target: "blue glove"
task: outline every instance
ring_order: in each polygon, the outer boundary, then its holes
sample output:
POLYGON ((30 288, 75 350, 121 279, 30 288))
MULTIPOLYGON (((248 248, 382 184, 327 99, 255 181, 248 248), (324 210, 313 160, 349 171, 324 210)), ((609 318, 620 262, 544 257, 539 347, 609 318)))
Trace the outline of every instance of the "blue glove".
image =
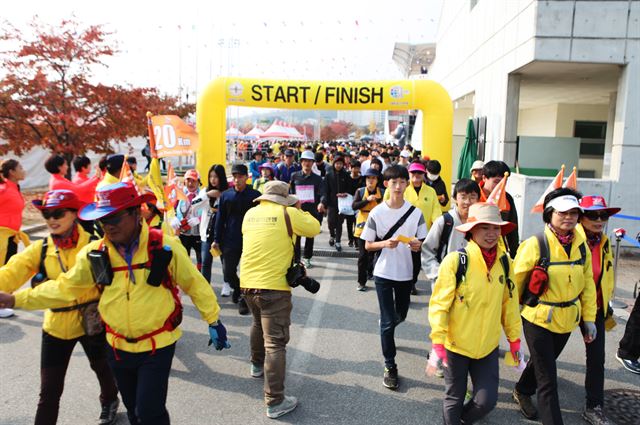
POLYGON ((584 322, 584 336, 585 342, 589 343, 596 339, 597 334, 597 330, 596 326, 594 322, 584 322))
POLYGON ((224 348, 230 348, 230 345, 227 339, 227 332, 225 326, 219 321, 217 321, 210 325, 208 329, 210 337, 208 344, 209 346, 213 344, 216 350, 220 351, 224 348))

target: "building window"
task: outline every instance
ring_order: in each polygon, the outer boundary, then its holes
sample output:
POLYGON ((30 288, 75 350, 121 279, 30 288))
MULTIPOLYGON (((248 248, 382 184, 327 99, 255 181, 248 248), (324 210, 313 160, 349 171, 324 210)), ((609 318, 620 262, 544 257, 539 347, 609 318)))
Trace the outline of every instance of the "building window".
POLYGON ((576 121, 574 128, 574 137, 577 137, 581 139, 580 148, 580 156, 588 158, 602 158, 605 152, 606 122, 576 121))

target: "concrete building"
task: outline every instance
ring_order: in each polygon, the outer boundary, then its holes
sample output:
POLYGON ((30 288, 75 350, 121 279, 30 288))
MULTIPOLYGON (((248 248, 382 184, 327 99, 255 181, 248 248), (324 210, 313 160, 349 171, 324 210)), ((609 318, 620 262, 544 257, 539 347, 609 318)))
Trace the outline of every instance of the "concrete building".
MULTIPOLYGON (((626 215, 640 216, 640 34, 640 1, 449 0, 444 2, 437 34, 435 56, 427 77, 441 83, 448 91, 454 103, 454 165, 465 134, 468 117, 486 117, 485 160, 502 159, 521 174, 512 175, 509 187, 516 197, 521 215, 520 235, 523 239, 539 229, 540 219, 528 213, 550 180, 533 176, 548 176, 556 173, 562 163, 567 164, 567 175, 575 165, 581 178, 577 188, 587 194, 597 191, 605 196, 610 204, 622 207, 626 215)), ((640 231, 639 221, 612 220, 609 228, 625 227, 633 237, 640 231)), ((417 78, 425 77, 411 72, 417 78)))

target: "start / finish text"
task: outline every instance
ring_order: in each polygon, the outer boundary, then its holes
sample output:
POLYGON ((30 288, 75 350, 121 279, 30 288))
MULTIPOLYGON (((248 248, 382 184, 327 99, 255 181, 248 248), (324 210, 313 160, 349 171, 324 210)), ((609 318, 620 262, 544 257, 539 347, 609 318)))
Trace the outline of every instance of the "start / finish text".
POLYGON ((371 87, 367 86, 359 87, 329 86, 324 87, 320 85, 314 90, 309 86, 282 86, 253 84, 251 88, 251 98, 255 101, 260 101, 305 104, 312 101, 315 106, 319 102, 327 104, 375 104, 384 102, 384 92, 383 87, 371 87))

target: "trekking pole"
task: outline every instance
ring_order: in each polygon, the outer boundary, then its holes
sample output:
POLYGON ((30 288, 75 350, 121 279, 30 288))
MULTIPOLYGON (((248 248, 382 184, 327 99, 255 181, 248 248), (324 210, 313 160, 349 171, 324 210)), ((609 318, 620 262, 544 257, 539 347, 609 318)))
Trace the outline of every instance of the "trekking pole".
POLYGON ((624 228, 615 228, 614 232, 616 239, 616 243, 614 265, 614 291, 613 296, 610 302, 611 308, 625 309, 629 306, 627 304, 617 299, 618 287, 618 276, 619 274, 617 269, 618 263, 619 254, 619 250, 621 239, 625 236, 626 232, 624 228))

